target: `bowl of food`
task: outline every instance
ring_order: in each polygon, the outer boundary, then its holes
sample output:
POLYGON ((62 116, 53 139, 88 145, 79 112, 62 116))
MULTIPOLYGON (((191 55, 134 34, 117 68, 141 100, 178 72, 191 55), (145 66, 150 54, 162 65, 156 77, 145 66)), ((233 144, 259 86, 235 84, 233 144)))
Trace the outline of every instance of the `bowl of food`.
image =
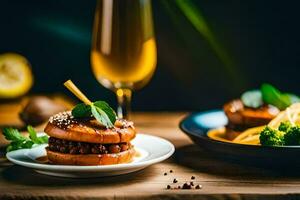
POLYGON ((225 103, 222 110, 216 110, 194 113, 182 120, 179 127, 196 143, 216 156, 227 160, 240 162, 255 165, 274 167, 281 167, 300 166, 300 161, 295 159, 300 151, 300 107, 299 98, 293 94, 281 92, 270 84, 263 84, 259 90, 251 90, 244 93, 238 98, 225 103))

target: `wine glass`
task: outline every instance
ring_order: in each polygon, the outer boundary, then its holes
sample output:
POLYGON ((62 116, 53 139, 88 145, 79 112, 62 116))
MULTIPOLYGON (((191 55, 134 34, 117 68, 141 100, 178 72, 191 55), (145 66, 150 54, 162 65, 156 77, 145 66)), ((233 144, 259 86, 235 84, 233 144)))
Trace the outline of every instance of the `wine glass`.
POLYGON ((98 0, 94 21, 92 46, 91 51, 91 63, 93 72, 98 81, 105 87, 110 89, 116 93, 118 104, 117 115, 121 118, 128 118, 130 110, 132 91, 142 88, 151 78, 155 70, 157 58, 156 45, 153 28, 151 4, 150 0, 98 0))

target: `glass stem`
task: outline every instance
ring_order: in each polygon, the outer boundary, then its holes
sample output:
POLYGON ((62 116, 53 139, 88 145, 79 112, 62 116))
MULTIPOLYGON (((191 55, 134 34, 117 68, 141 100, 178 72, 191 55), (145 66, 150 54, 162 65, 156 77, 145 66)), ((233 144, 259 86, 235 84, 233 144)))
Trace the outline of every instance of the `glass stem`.
POLYGON ((118 105, 117 114, 119 118, 129 119, 131 108, 131 101, 132 91, 129 89, 121 88, 116 90, 116 94, 118 102, 118 105))

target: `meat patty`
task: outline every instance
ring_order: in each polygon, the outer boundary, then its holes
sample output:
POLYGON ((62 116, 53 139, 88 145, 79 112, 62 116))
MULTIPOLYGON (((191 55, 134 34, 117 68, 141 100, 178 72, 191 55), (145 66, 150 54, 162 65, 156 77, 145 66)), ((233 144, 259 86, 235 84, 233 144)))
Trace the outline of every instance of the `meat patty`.
POLYGON ((244 105, 241 100, 237 99, 239 100, 233 100, 229 102, 224 105, 223 109, 225 113, 228 118, 230 126, 234 126, 239 127, 240 131, 243 127, 246 129, 252 127, 264 125, 266 124, 274 118, 280 111, 280 110, 275 107, 271 105, 264 105, 257 109, 244 106, 244 105))
POLYGON ((130 143, 108 144, 102 144, 92 143, 80 142, 64 140, 52 137, 50 137, 49 140, 49 150, 56 152, 74 154, 102 154, 113 153, 117 153, 128 150, 128 149, 132 147, 130 143))

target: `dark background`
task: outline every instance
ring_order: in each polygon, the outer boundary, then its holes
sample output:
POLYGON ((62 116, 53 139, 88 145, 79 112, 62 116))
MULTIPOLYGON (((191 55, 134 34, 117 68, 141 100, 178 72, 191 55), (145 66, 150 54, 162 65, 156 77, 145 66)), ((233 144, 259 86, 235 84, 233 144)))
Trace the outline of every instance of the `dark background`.
MULTIPOLYGON (((295 1, 266 1, 256 0, 242 1, 236 0, 232 1, 206 0, 192 1, 203 15, 210 28, 233 62, 232 67, 236 74, 235 79, 231 76, 224 65, 216 55, 210 45, 175 6, 174 1, 170 0, 152 0, 156 36, 158 48, 158 64, 156 72, 150 83, 143 89, 134 93, 133 100, 133 110, 201 110, 219 107, 226 101, 240 95, 242 91, 257 87, 264 82, 269 82, 283 90, 300 94, 299 79, 299 37, 300 33, 299 24, 299 3, 295 1), (166 9, 164 1, 171 5, 172 11, 176 17, 175 21, 166 9)), ((35 77, 35 84, 30 93, 51 93, 59 91, 69 94, 62 85, 65 80, 70 78, 92 99, 101 99, 116 103, 114 94, 100 85, 94 77, 91 71, 89 58, 93 18, 96 1, 92 0, 85 1, 81 0, 25 0, 8 0, 0 2, 0 53, 9 52, 17 52, 28 58, 31 63, 35 77)))

